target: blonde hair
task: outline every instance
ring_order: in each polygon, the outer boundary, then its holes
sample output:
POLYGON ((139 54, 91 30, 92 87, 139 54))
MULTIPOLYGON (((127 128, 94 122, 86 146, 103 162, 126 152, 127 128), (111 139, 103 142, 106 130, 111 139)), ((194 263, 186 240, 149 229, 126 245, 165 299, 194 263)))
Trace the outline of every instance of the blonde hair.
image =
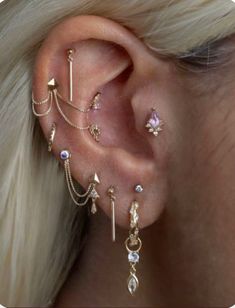
POLYGON ((110 18, 127 27, 159 54, 177 58, 206 43, 227 37, 235 32, 235 4, 229 0, 179 0, 175 1, 165 0, 65 0, 23 0, 19 1, 7 0, 0 5, 0 82, 1 86, 0 95, 0 170, 1 174, 0 185, 0 303, 10 306, 45 306, 56 296, 79 251, 79 244, 86 220, 86 211, 78 210, 71 202, 64 181, 63 173, 55 160, 47 154, 45 142, 31 111, 30 103, 32 68, 35 55, 41 43, 51 28, 67 16, 86 14, 93 14, 110 18))

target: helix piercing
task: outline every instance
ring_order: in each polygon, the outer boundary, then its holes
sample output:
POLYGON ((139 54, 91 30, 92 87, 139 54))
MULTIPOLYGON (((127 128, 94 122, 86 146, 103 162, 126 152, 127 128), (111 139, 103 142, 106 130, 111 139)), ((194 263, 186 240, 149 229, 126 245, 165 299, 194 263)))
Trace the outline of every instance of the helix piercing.
POLYGON ((67 50, 67 59, 69 63, 69 101, 72 102, 73 100, 73 59, 74 61, 73 55, 75 50, 71 48, 67 50))
POLYGON ((53 123, 51 129, 48 141, 48 152, 51 152, 52 150, 52 148, 56 132, 56 123, 53 123))
POLYGON ((100 182, 99 178, 96 172, 89 180, 89 184, 87 189, 85 193, 82 194, 77 191, 74 184, 71 173, 70 165, 71 153, 67 150, 62 150, 60 153, 60 157, 61 159, 64 163, 65 176, 68 189, 68 190, 73 201, 77 206, 82 206, 86 205, 90 198, 92 202, 91 211, 91 213, 94 214, 97 212, 96 200, 100 197, 96 189, 96 185, 101 183, 100 182))
POLYGON ((115 194, 115 190, 114 186, 110 186, 107 192, 108 195, 110 199, 111 211, 111 219, 112 235, 112 241, 115 242, 116 238, 116 228, 115 223, 116 225, 115 220, 115 202, 116 198, 115 194))
POLYGON ((163 126, 164 124, 162 120, 160 118, 155 108, 152 108, 152 111, 150 116, 145 126, 148 130, 148 132, 153 134, 154 136, 158 136, 159 132, 163 130, 163 126))

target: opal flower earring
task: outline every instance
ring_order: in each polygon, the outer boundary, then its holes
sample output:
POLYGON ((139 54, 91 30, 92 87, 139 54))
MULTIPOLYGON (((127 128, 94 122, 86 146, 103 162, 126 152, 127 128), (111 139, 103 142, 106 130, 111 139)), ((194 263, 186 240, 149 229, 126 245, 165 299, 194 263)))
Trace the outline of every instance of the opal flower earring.
POLYGON ((155 108, 152 108, 152 111, 150 116, 145 126, 148 130, 148 132, 153 134, 154 136, 158 136, 159 132, 163 130, 163 126, 164 124, 162 120, 160 118, 155 108))

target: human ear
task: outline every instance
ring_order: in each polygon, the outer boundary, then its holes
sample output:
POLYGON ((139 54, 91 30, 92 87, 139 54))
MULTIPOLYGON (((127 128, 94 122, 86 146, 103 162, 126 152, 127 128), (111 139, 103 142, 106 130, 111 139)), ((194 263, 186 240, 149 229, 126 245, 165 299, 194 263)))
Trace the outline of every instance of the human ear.
MULTIPOLYGON (((106 193, 109 186, 116 186, 116 222, 121 226, 128 226, 128 212, 130 204, 136 198, 139 202, 140 227, 145 227, 156 221, 165 205, 167 186, 166 172, 167 160, 167 152, 163 132, 156 138, 148 132, 144 125, 157 99, 156 79, 161 75, 163 79, 167 68, 166 62, 155 57, 145 44, 130 31, 113 21, 98 16, 80 16, 67 19, 53 28, 43 43, 37 55, 34 73, 33 90, 35 99, 40 100, 47 96, 48 91, 47 84, 51 78, 55 78, 63 97, 69 97, 69 86, 68 63, 66 51, 71 48, 74 50, 73 58, 73 101, 76 106, 83 109, 87 109, 97 92, 101 93, 100 100, 101 110, 88 112, 89 122, 97 124, 101 130, 100 142, 96 142, 87 130, 76 129, 70 125, 62 118, 54 104, 50 113, 44 117, 40 117, 40 123, 46 138, 54 121, 57 126, 56 136, 53 146, 53 151, 56 157, 60 160, 60 150, 69 149, 71 155, 71 171, 73 178, 86 187, 91 174, 98 173, 101 182, 98 189, 100 196, 99 206, 110 216, 110 209, 109 200, 106 193), (137 194, 134 189, 136 184, 140 184, 145 188, 141 194, 137 194)), ((64 112, 69 119, 80 127, 86 126, 87 118, 84 114, 64 105, 64 112)))

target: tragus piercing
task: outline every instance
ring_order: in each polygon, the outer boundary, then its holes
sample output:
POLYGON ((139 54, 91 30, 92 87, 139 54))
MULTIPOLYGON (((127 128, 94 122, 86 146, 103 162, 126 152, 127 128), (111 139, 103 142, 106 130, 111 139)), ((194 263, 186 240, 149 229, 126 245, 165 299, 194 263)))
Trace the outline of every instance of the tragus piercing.
POLYGON ((153 134, 154 136, 158 136, 159 132, 163 130, 163 122, 160 118, 155 108, 152 108, 152 111, 150 116, 145 126, 148 130, 148 132, 153 134))

